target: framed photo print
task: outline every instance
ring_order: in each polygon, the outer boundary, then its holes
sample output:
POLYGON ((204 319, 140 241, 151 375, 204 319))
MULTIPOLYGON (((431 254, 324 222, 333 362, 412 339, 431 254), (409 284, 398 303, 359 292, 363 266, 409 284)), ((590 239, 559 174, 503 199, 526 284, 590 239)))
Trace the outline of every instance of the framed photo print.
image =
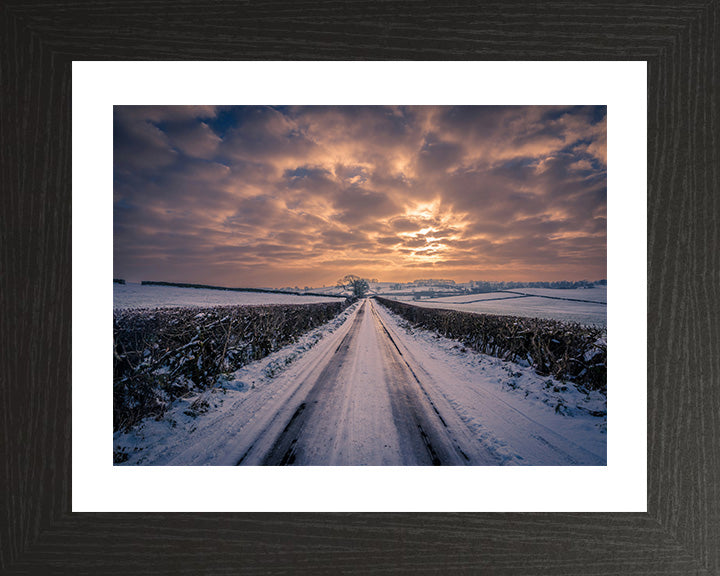
POLYGON ((718 130, 717 3, 634 4, 434 6, 430 4, 182 5, 39 5, 11 2, 0 8, 2 239, 1 490, 0 569, 3 573, 432 573, 442 571, 503 574, 715 574, 720 568, 718 516, 716 300, 714 296, 718 130))

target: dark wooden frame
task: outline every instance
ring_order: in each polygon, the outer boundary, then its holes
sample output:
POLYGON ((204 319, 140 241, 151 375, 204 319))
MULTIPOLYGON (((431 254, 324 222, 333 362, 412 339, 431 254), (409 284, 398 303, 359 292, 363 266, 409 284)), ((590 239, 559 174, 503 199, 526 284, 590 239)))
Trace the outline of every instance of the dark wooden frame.
MULTIPOLYGON (((490 2, 274 1, 255 2, 177 0, 171 3, 111 0, 93 3, 6 0, 0 6, 0 467, 0 572, 11 574, 383 573, 562 574, 720 574, 720 293, 719 207, 720 189, 720 1, 615 0, 490 2), (647 60, 648 64, 648 513, 618 514, 71 514, 71 64, 72 60, 219 59, 647 60)), ((563 487, 537 486, 546 500, 563 487)))

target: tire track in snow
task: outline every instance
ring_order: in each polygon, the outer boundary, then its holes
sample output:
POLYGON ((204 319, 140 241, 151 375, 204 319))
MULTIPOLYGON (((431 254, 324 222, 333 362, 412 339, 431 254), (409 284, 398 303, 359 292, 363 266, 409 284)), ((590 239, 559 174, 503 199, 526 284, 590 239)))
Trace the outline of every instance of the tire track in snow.
MULTIPOLYGON (((481 386, 471 388, 472 394, 476 399, 477 405, 482 407, 483 419, 481 425, 483 438, 481 442, 488 442, 488 450, 494 454, 494 445, 509 447, 520 450, 511 456, 521 462, 531 456, 535 456, 539 461, 537 465, 605 465, 604 458, 578 444, 571 439, 560 435, 504 399, 501 394, 488 390, 481 386)), ((451 411, 459 414, 457 402, 443 390, 443 386, 437 384, 442 382, 436 370, 432 375, 419 364, 415 372, 421 372, 424 379, 431 383, 435 382, 437 390, 433 394, 436 399, 440 396, 450 405, 451 411)), ((402 343, 400 335, 396 333, 396 340, 402 343)), ((495 457, 503 459, 499 453, 495 457)), ((386 311, 392 318, 392 312, 386 311)))
POLYGON ((373 303, 371 308, 375 321, 385 336, 384 342, 388 348, 389 364, 397 366, 400 372, 404 372, 404 378, 389 379, 389 384, 395 384, 399 390, 399 394, 392 394, 393 410, 396 420, 409 417, 414 420, 422 438, 436 456, 432 463, 436 465, 496 465, 500 463, 496 456, 487 450, 474 439, 471 432, 452 407, 448 404, 439 409, 437 399, 432 398, 427 386, 418 376, 418 371, 411 365, 416 363, 409 357, 407 349, 403 352, 398 343, 397 335, 393 335, 377 313, 373 303))
POLYGON ((303 447, 297 444, 307 422, 312 419, 319 401, 329 394, 329 390, 335 383, 346 359, 350 350, 350 345, 355 339, 363 320, 364 304, 358 311, 350 329, 337 347, 334 354, 319 376, 315 384, 308 394, 305 401, 298 407, 269 452, 262 461, 262 465, 293 465, 298 457, 297 451, 303 447))
MULTIPOLYGON (((334 382, 347 356, 350 349, 349 345, 355 338, 363 319, 363 306, 357 312, 350 328, 340 342, 303 402, 299 405, 269 451, 262 460, 261 465, 287 465, 295 463, 298 438, 307 421, 311 419, 320 398, 334 382)), ((255 445, 254 442, 235 465, 241 465, 255 445)))
MULTIPOLYGON (((329 465, 336 464, 445 465, 498 464, 484 451, 478 459, 476 447, 466 445, 469 441, 478 444, 469 434, 455 434, 457 427, 450 426, 425 388, 393 337, 375 311, 372 303, 366 300, 357 312, 352 325, 321 370, 307 394, 295 408, 282 429, 274 439, 266 437, 272 432, 265 430, 262 444, 269 447, 264 454, 256 455, 251 459, 262 465, 329 465), (362 415, 373 410, 373 406, 380 412, 378 428, 356 426, 362 415)), ((237 464, 248 464, 245 453, 237 464)))

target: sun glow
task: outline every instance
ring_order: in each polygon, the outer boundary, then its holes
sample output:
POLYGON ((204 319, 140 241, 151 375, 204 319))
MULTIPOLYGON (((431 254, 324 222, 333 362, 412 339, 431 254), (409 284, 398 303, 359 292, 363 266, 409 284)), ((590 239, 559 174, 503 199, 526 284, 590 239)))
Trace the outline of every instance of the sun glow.
POLYGON ((403 216, 405 220, 416 225, 417 230, 407 230, 395 232, 399 241, 393 246, 402 261, 415 264, 431 264, 445 259, 453 250, 452 242, 461 238, 462 231, 466 226, 462 218, 446 209, 442 209, 440 201, 436 199, 431 202, 419 203, 405 209, 403 216))
POLYGON ((445 278, 460 280, 490 269, 501 269, 508 279, 551 277, 560 264, 568 276, 604 277, 605 219, 605 107, 540 108, 424 107, 146 107, 120 106, 114 109, 114 176, 116 275, 136 282, 149 277, 223 285, 280 287, 324 283, 352 271, 371 278, 408 279, 424 268, 445 278), (528 146, 516 147, 519 133, 537 149, 529 155, 528 146))
POLYGON ((410 218, 423 219, 430 219, 436 217, 438 212, 439 202, 435 199, 433 202, 427 203, 419 203, 411 209, 406 209, 405 215, 410 218))

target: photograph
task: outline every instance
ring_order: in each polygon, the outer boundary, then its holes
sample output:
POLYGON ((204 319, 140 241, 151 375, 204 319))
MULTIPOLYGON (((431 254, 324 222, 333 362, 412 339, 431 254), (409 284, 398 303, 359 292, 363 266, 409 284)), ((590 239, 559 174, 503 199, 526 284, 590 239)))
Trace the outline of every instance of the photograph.
POLYGON ((132 466, 607 466, 607 104, 591 105, 114 105, 113 117, 113 465, 132 466))

